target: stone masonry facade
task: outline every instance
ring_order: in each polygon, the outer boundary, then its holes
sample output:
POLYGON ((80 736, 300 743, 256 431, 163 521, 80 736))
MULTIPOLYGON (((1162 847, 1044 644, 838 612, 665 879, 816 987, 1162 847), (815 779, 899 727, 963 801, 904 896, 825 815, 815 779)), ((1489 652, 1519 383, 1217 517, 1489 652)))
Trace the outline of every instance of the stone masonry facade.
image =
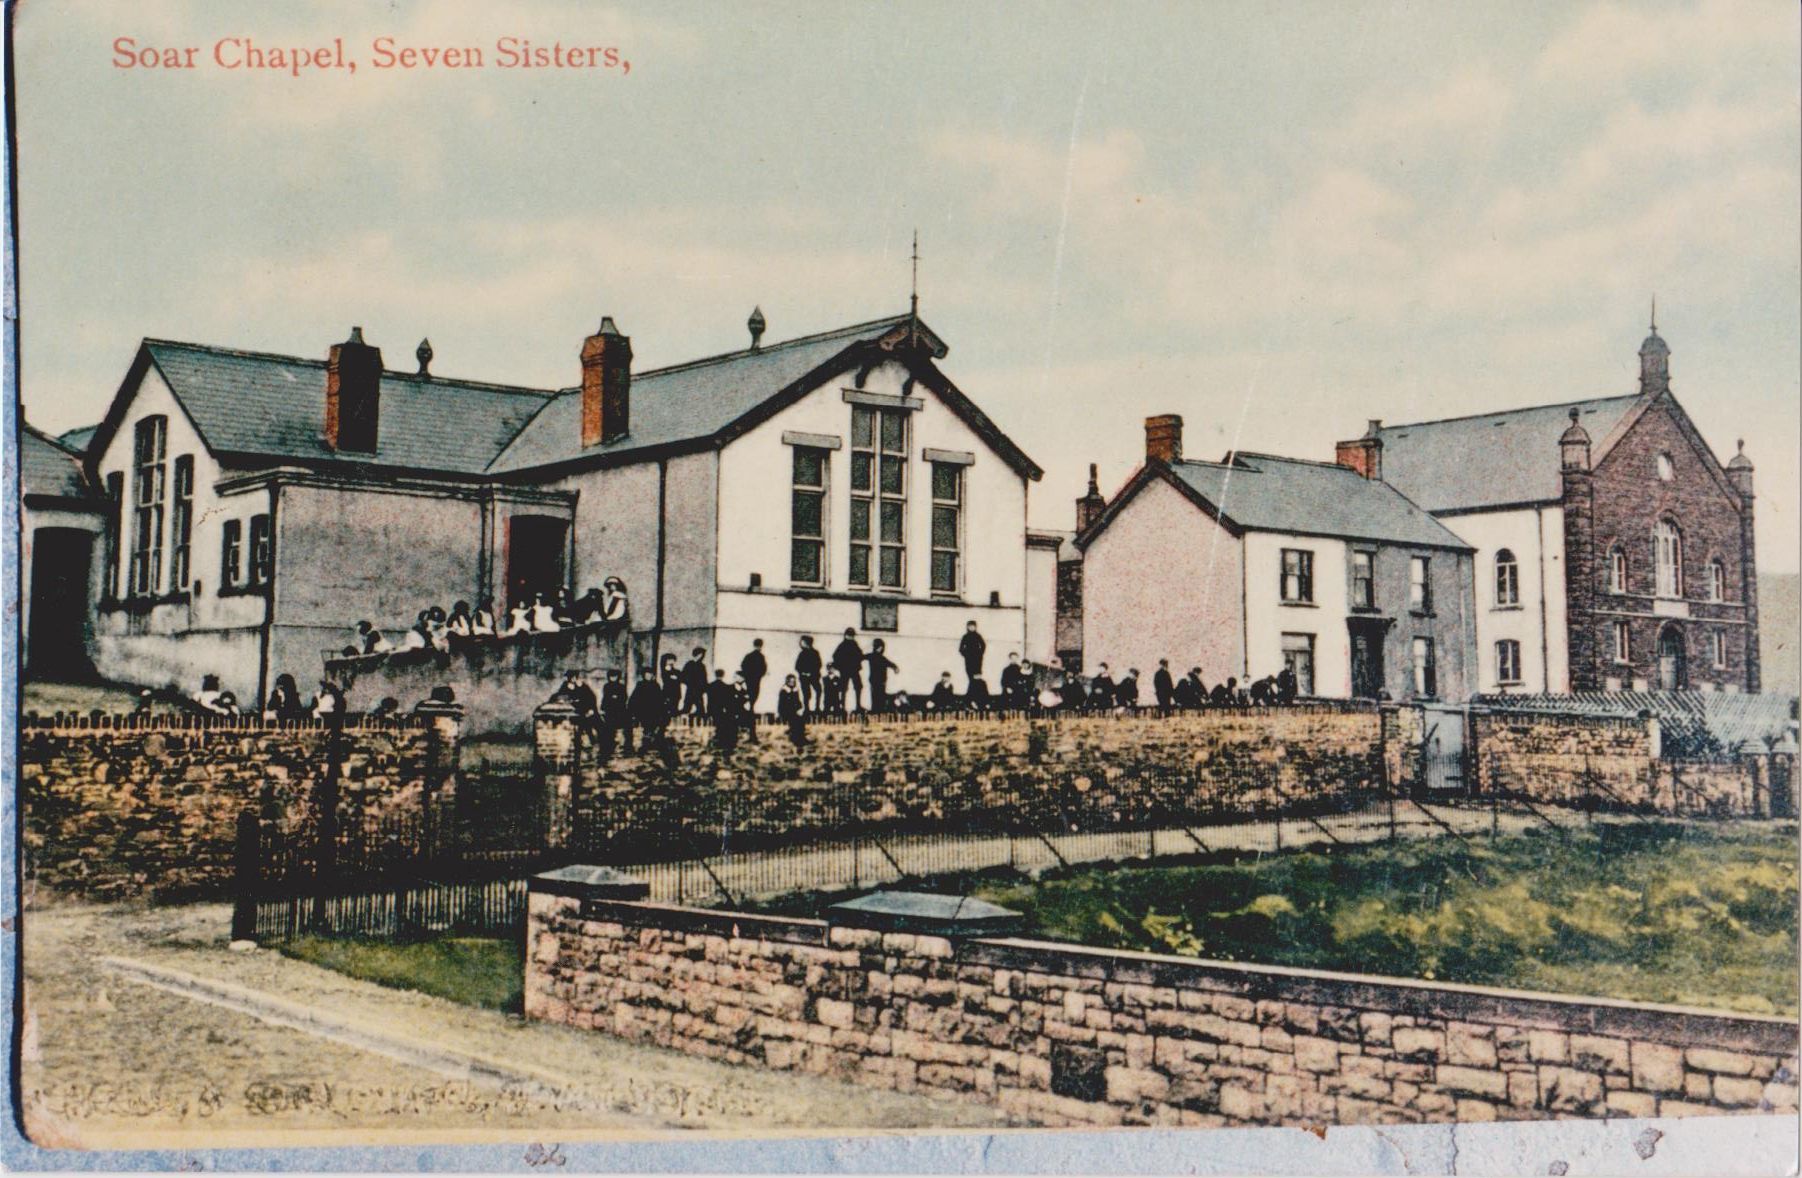
POLYGON ((1780 1019, 1120 952, 1014 939, 952 939, 632 901, 589 899, 535 880, 529 902, 525 999, 526 1015, 737 1064, 826 1075, 877 1087, 992 1103, 1026 1124, 1191 1126, 1383 1123, 1773 1112, 1794 1115, 1797 1108, 1797 1025, 1780 1019))
MULTIPOLYGON (((310 823, 333 732, 319 720, 267 725, 254 718, 152 717, 58 717, 28 719, 21 729, 20 792, 24 823, 23 862, 27 886, 75 892, 100 901, 140 897, 175 900, 227 895, 232 882, 238 818, 248 806, 277 830, 310 823)), ((461 725, 460 714, 453 710, 386 720, 352 720, 339 732, 339 823, 384 812, 417 810, 427 781, 432 782, 442 804, 451 804, 461 725)))

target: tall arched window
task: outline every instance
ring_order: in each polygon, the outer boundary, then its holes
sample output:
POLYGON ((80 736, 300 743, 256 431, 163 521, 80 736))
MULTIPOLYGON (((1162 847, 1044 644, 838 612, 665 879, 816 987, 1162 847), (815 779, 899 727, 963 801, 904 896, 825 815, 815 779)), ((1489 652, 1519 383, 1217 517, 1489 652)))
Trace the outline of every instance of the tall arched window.
POLYGON ((1656 580, 1656 592, 1659 597, 1678 598, 1683 595, 1682 559, 1682 535, 1675 523, 1667 519, 1660 519, 1654 528, 1656 580))
POLYGON ((1500 606, 1514 606, 1519 604, 1519 581, 1517 560, 1511 550, 1505 548, 1498 551, 1495 558, 1495 605, 1500 606))
POLYGON ((1609 591, 1615 593, 1623 593, 1627 592, 1628 572, 1628 564, 1625 549, 1616 544, 1609 552, 1607 577, 1609 591))
POLYGON ((1725 601, 1727 596, 1725 564, 1717 557, 1710 560, 1708 567, 1708 588, 1710 601, 1725 601))

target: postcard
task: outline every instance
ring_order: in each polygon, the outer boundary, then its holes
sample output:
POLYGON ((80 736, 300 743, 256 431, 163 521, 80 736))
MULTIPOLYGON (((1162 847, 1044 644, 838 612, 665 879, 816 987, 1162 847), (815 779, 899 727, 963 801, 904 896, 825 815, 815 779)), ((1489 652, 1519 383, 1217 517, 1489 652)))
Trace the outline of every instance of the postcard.
POLYGON ((1802 501, 1798 12, 1751 0, 1484 7, 1411 3, 1021 4, 241 4, 36 1, 8 6, 11 291, 7 669, 11 1166, 29 1168, 1162 1170, 1790 1174, 1798 1116, 1798 506, 1802 501))

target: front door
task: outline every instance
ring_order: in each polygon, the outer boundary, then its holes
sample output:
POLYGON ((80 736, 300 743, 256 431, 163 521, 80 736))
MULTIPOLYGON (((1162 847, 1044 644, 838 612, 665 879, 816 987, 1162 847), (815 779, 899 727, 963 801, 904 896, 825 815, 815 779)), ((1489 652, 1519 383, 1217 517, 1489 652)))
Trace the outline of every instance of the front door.
POLYGON ((1385 618, 1365 617, 1354 617, 1347 620, 1350 643, 1350 667, 1351 693, 1354 698, 1379 699, 1385 690, 1384 639, 1390 620, 1385 618))
POLYGON ((35 678, 57 680, 80 679, 92 672, 85 644, 94 535, 84 530, 68 528, 39 528, 33 533, 30 630, 27 640, 27 667, 35 678))
POLYGON ((1681 632, 1677 627, 1669 626, 1660 635, 1658 645, 1658 680, 1660 689, 1670 691, 1679 690, 1686 686, 1685 650, 1681 632))
POLYGON ((538 594, 553 595, 565 584, 564 565, 568 522, 560 518, 530 515, 518 515, 510 518, 508 526, 506 565, 507 603, 509 608, 522 605, 530 606, 538 594))

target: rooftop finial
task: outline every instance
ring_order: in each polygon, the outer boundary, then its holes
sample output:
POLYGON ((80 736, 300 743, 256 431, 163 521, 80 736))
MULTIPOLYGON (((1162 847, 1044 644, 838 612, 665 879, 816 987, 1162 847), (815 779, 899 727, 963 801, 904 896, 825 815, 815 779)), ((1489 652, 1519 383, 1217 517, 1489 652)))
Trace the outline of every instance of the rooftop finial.
POLYGON ((1650 328, 1651 332, 1655 334, 1657 330, 1656 323, 1656 296, 1654 292, 1651 297, 1651 305, 1650 328))
POLYGON ((419 365, 418 374, 423 377, 429 377, 429 365, 434 356, 434 352, 428 338, 423 338, 416 350, 416 356, 419 365))
POLYGON ((917 321, 918 301, 918 265, 920 258, 918 250, 918 232, 916 227, 913 233, 911 258, 912 272, 910 300, 910 317, 917 321))
POLYGON ((760 351, 760 341, 767 325, 765 318, 758 305, 753 311, 747 321, 747 327, 751 336, 750 351, 755 352, 760 351))
POLYGON ((1580 408, 1573 406, 1569 412, 1569 417, 1573 425, 1577 424, 1580 416, 1580 408))

